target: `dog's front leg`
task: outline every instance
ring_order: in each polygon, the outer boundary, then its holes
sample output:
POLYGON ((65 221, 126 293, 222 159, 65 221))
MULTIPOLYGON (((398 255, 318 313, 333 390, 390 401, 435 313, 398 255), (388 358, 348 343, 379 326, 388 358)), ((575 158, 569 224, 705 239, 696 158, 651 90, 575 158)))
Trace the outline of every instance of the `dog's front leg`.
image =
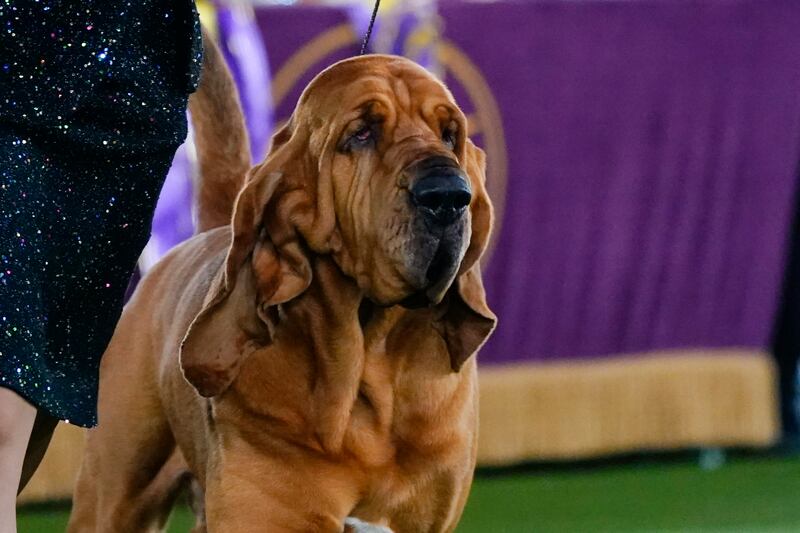
POLYGON ((220 440, 225 443, 225 448, 215 452, 210 462, 210 469, 206 475, 205 514, 208 531, 214 533, 342 533, 344 519, 357 502, 360 490, 357 476, 344 465, 331 461, 317 452, 304 448, 281 444, 269 439, 242 439, 234 432, 228 433, 223 431, 220 440))

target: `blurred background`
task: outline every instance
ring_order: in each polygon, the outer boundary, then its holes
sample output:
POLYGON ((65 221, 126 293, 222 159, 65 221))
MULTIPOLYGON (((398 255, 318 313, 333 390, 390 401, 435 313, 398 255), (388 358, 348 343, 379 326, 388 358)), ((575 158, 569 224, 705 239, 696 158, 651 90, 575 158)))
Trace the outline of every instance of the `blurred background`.
MULTIPOLYGON (((607 531, 800 531, 800 435, 798 431, 797 362, 800 351, 800 213, 797 191, 800 157, 800 0, 383 0, 370 50, 408 56, 443 78, 468 116, 471 137, 487 151, 489 190, 496 207, 496 227, 483 266, 490 304, 501 320, 496 333, 480 354, 480 436, 476 482, 459 532, 607 531)), ((367 0, 302 2, 198 2, 203 22, 217 35, 237 80, 248 123, 254 162, 264 158, 271 133, 288 118, 302 88, 327 64, 357 54, 373 6, 367 0)), ((62 424, 39 472, 21 497, 20 532, 63 531, 82 447, 82 430, 62 424)), ((191 201, 195 162, 191 137, 176 155, 153 224, 153 236, 140 261, 140 276, 171 247, 192 235, 191 201)), ((189 531, 188 512, 181 506, 172 520, 170 532, 189 531)))

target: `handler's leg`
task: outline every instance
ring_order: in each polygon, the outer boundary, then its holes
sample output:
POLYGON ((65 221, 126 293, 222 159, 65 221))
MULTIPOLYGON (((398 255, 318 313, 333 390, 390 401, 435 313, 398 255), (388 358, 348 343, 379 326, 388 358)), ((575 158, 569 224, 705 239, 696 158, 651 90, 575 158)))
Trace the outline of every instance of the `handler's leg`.
POLYGON ((25 455, 21 476, 19 484, 18 493, 23 490, 37 469, 43 458, 51 440, 54 431, 59 421, 55 418, 40 409, 36 415, 25 455))
POLYGON ((21 475, 23 462, 36 415, 36 408, 30 404, 15 392, 5 388, 0 388, 0 533, 16 533, 16 497, 21 475))

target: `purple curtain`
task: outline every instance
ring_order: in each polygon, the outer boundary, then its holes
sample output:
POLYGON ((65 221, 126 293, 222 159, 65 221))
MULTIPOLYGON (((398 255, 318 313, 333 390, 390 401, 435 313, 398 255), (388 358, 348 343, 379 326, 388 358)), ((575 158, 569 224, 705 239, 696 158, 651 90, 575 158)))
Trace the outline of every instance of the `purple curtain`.
POLYGON ((485 363, 591 357, 669 348, 739 346, 768 348, 785 261, 800 142, 800 2, 744 0, 735 2, 553 2, 445 3, 441 8, 446 38, 464 51, 487 79, 501 110, 509 160, 506 203, 499 238, 486 274, 489 298, 501 321, 498 330, 480 356, 485 363))
MULTIPOLYGON (((476 128, 476 138, 489 152, 490 179, 499 211, 497 237, 485 273, 489 301, 501 319, 498 330, 481 354, 482 363, 564 360, 689 347, 768 347, 787 253, 787 240, 800 146, 800 3, 783 0, 604 2, 459 2, 444 0, 439 6, 444 42, 451 50, 446 79, 476 128), (500 125, 485 123, 487 106, 497 106, 500 125)), ((288 117, 302 88, 325 66, 357 53, 362 31, 325 49, 298 72, 283 70, 297 51, 324 33, 364 16, 348 9, 317 6, 257 7, 247 43, 257 43, 251 32, 257 28, 263 49, 269 50, 270 70, 285 83, 274 111, 276 123, 288 117)), ((245 104, 251 131, 270 116, 245 104)), ((233 60, 240 86, 254 87, 249 69, 233 60)), ((398 40, 406 39, 419 26, 412 20, 399 23, 398 40)))

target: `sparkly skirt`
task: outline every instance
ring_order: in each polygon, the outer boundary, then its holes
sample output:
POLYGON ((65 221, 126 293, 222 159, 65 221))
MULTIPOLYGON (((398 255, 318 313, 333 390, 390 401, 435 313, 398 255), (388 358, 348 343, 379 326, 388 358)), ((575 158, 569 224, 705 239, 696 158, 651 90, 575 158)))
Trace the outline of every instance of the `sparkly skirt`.
POLYGON ((52 416, 86 428, 95 425, 99 362, 120 315, 126 287, 140 252, 148 238, 155 203, 175 151, 186 136, 186 99, 196 86, 199 75, 201 47, 197 12, 190 0, 160 0, 34 1, 0 3, 0 247, 0 386, 12 389, 52 416))

